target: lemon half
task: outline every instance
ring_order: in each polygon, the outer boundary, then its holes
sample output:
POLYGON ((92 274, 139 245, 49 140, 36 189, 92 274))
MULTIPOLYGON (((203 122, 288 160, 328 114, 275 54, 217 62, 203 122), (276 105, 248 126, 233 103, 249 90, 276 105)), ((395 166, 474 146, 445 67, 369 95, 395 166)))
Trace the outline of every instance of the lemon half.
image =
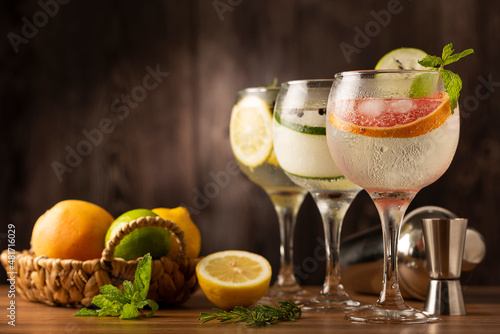
POLYGON ((236 158, 244 165, 250 167, 255 167, 265 162, 270 155, 273 147, 272 138, 272 111, 270 106, 263 100, 255 96, 247 96, 238 102, 233 108, 230 121, 230 141, 233 152, 236 158))
POLYGON ((214 253, 204 258, 197 264, 196 271, 200 287, 210 301, 215 305, 220 308, 228 309, 237 306, 248 306, 259 300, 266 292, 270 283, 272 271, 270 264, 265 258, 257 254, 244 251, 232 250, 214 253))

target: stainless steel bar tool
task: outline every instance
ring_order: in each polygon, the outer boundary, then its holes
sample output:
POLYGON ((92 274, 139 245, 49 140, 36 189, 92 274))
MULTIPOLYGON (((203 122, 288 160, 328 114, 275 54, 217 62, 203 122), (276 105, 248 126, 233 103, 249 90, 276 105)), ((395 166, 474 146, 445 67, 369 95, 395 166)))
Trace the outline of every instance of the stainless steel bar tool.
POLYGON ((424 308, 425 312, 430 314, 445 315, 461 315, 466 313, 460 281, 467 226, 467 219, 459 218, 429 218, 422 221, 427 263, 429 271, 430 281, 427 292, 427 297, 424 308))

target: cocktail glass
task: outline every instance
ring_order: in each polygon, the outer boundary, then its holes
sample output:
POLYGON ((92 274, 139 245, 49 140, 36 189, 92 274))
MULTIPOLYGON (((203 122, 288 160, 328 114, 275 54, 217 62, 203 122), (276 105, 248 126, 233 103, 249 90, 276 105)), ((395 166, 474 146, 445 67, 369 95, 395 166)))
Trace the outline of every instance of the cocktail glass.
POLYGON ((276 301, 288 299, 299 302, 309 294, 297 283, 293 269, 293 241, 297 214, 307 192, 290 181, 279 165, 274 152, 272 138, 272 114, 279 88, 271 88, 259 87, 243 89, 238 92, 236 103, 232 111, 230 125, 230 139, 232 149, 241 170, 251 181, 263 188, 272 201, 278 216, 280 236, 280 268, 275 282, 268 291, 265 300, 259 301, 263 303, 272 304, 276 301))
POLYGON ((332 80, 289 81, 282 85, 275 107, 273 125, 274 148, 279 162, 287 175, 294 183, 309 191, 316 203, 322 218, 325 235, 326 261, 326 277, 321 292, 305 303, 302 309, 322 311, 337 310, 343 311, 358 308, 360 303, 352 299, 347 293, 341 283, 339 251, 341 227, 344 216, 351 203, 361 188, 348 180, 338 169, 330 156, 327 145, 325 123, 327 102, 332 80))
POLYGON ((376 205, 382 224, 384 252, 383 285, 380 296, 375 305, 346 315, 348 320, 372 323, 423 323, 438 320, 434 315, 428 315, 407 305, 401 295, 398 282, 397 250, 400 228, 403 216, 409 204, 420 189, 436 181, 448 169, 456 150, 459 137, 459 116, 457 110, 452 114, 448 98, 438 72, 426 71, 387 70, 377 71, 344 72, 335 75, 328 103, 327 140, 332 157, 343 174, 353 182, 366 190, 376 205))

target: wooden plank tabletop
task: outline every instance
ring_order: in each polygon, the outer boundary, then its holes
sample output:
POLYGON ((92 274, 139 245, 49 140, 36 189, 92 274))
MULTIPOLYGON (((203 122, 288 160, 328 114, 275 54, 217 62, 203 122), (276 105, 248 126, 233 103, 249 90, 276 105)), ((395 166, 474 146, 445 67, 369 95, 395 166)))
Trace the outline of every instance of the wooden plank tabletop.
MULTIPOLYGON (((490 287, 465 287, 464 292, 467 314, 463 316, 442 316, 440 322, 420 325, 368 324, 351 323, 345 320, 343 314, 335 313, 316 313, 304 312, 301 318, 295 322, 282 322, 276 325, 260 328, 249 328, 242 324, 222 324, 214 322, 202 325, 197 320, 201 312, 211 310, 212 306, 199 289, 184 305, 173 308, 163 308, 152 318, 126 321, 113 318, 71 317, 77 310, 59 307, 53 307, 25 301, 18 294, 15 300, 15 327, 8 325, 7 308, 10 302, 7 285, 0 285, 0 333, 142 333, 166 332, 171 333, 247 333, 302 333, 311 332, 316 333, 439 333, 479 333, 483 334, 500 332, 500 286, 490 287)), ((352 295, 362 302, 373 303, 377 296, 359 295, 352 295)), ((414 307, 423 308, 423 302, 409 300, 408 303, 414 307)))

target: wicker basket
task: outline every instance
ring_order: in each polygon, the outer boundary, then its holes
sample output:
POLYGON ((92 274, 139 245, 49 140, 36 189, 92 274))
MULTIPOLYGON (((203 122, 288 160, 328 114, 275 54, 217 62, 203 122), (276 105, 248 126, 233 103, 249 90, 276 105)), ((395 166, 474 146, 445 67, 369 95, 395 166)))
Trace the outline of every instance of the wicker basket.
POLYGON ((176 237, 180 247, 178 257, 174 260, 165 256, 152 261, 152 270, 150 286, 148 297, 162 304, 183 303, 197 288, 195 269, 198 259, 186 258, 186 243, 183 231, 173 222, 157 217, 142 217, 123 226, 108 243, 100 259, 83 261, 49 258, 45 256, 34 257, 33 253, 29 251, 16 252, 15 269, 11 270, 8 260, 8 250, 3 251, 1 255, 1 262, 7 272, 16 272, 16 291, 26 300, 57 306, 74 307, 89 306, 94 296, 99 293, 99 287, 108 284, 112 284, 122 289, 124 279, 133 281, 139 259, 132 261, 127 261, 114 257, 114 250, 123 238, 137 228, 149 226, 159 226, 170 230, 176 237))

